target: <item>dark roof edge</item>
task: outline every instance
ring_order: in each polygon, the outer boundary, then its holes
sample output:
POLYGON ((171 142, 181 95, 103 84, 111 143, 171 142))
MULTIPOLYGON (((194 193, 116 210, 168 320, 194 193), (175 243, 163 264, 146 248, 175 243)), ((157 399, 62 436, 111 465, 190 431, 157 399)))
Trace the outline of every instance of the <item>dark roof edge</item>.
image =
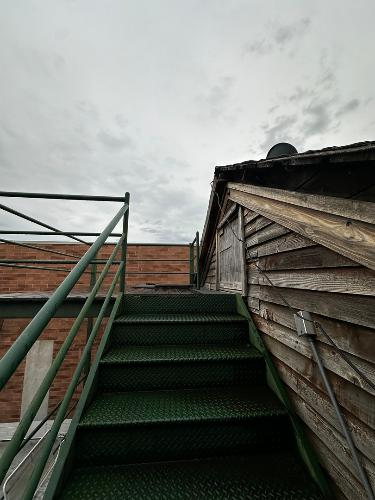
POLYGON ((233 170, 245 169, 256 169, 272 167, 279 164, 286 165, 299 165, 316 164, 322 161, 333 163, 336 162, 343 162, 357 160, 362 161, 375 160, 375 141, 366 141, 343 146, 324 148, 320 150, 310 150, 305 152, 292 155, 269 159, 251 160, 223 166, 216 166, 214 175, 233 170))

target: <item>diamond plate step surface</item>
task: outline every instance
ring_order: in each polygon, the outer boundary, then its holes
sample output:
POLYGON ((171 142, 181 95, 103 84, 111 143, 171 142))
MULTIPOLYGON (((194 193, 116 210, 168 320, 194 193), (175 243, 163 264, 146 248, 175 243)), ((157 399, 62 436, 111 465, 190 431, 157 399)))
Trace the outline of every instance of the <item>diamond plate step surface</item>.
POLYGON ((168 295, 126 295, 123 312, 127 314, 157 314, 162 313, 166 314, 183 313, 227 313, 236 312, 236 298, 234 295, 197 293, 189 295, 174 294, 168 295))
POLYGON ((257 350, 249 346, 195 345, 167 345, 163 346, 131 346, 112 348, 101 361, 99 369, 99 390, 107 392, 155 389, 188 388, 212 386, 245 385, 260 385, 265 383, 265 370, 263 357, 257 350))
POLYGON ((270 390, 265 387, 223 387, 192 390, 149 391, 118 394, 107 394, 99 396, 95 399, 81 421, 77 437, 78 461, 84 465, 114 463, 127 463, 144 461, 177 459, 260 450, 277 450, 286 447, 291 440, 291 428, 284 409, 270 390))
POLYGON ((128 345, 149 345, 172 344, 211 344, 216 343, 232 345, 247 342, 248 326, 244 318, 237 314, 151 314, 149 315, 135 315, 123 316, 117 319, 113 326, 111 337, 113 344, 128 345))
POLYGON ((251 500, 319 500, 323 498, 294 455, 285 453, 258 454, 249 456, 233 456, 177 462, 149 463, 124 466, 82 468, 75 470, 61 496, 62 500, 116 500, 122 498, 144 500, 251 500))

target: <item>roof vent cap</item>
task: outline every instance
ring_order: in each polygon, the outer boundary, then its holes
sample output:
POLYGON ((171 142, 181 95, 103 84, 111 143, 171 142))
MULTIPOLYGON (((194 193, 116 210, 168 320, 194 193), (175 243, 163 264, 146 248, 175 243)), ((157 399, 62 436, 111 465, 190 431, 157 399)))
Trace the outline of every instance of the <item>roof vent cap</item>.
POLYGON ((271 148, 268 153, 266 158, 271 159, 283 156, 288 156, 293 155, 298 153, 297 149, 292 145, 288 143, 282 142, 283 143, 278 143, 271 148))

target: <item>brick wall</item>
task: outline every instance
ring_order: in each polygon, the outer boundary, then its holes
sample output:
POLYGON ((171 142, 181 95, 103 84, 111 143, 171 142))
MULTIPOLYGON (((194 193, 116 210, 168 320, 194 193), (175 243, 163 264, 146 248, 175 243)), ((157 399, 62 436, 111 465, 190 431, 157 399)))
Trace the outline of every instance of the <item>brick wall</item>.
MULTIPOLYGON (((189 272, 189 262, 131 262, 131 259, 187 259, 189 255, 188 246, 129 245, 127 271, 133 272, 158 271, 189 272)), ((52 292, 61 282, 67 273, 0 267, 0 293, 25 292, 52 292)), ((49 392, 49 401, 48 406, 50 410, 61 400, 70 381, 85 344, 87 323, 84 321, 49 392)), ((19 367, 0 394, 0 422, 13 422, 19 420, 20 416, 25 365, 25 360, 19 367)), ((31 319, 0 319, 0 357, 7 351, 31 319)), ((51 319, 39 340, 53 340, 53 356, 55 357, 70 329, 74 319, 51 319)), ((0 259, 70 259, 70 258, 12 245, 0 244, 0 259)), ((189 280, 189 275, 165 275, 161 274, 151 275, 144 274, 136 275, 128 274, 127 279, 127 288, 146 283, 187 284, 189 280)), ((50 244, 44 243, 39 246, 82 256, 88 247, 80 244, 50 244)), ((72 292, 88 292, 90 275, 85 273, 72 292)), ((114 246, 110 244, 103 246, 97 258, 107 258, 113 250, 114 246)), ((65 268, 73 267, 61 264, 40 264, 48 267, 65 268)), ((101 291, 105 291, 114 276, 110 276, 105 280, 101 291)), ((105 320, 93 351, 95 351, 105 326, 105 320)), ((80 390, 78 389, 73 401, 78 398, 80 390)), ((103 265, 98 265, 98 271, 102 270, 103 265)), ((112 270, 117 269, 114 265, 112 270)))

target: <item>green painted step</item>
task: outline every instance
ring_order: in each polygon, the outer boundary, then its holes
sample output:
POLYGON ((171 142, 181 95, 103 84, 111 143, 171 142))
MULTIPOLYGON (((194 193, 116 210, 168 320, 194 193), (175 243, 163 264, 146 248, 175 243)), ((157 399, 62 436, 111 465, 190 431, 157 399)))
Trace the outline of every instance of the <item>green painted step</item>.
POLYGON ((81 419, 77 437, 77 460, 84 465, 122 463, 210 456, 217 454, 262 450, 278 450, 292 443, 290 426, 285 409, 267 387, 233 387, 227 387, 184 390, 146 391, 98 395, 81 419))
POLYGON ((263 356, 254 348, 246 345, 242 346, 208 345, 166 345, 162 346, 123 346, 111 348, 101 361, 99 369, 99 390, 109 392, 132 390, 162 389, 236 385, 260 385, 265 382, 265 372, 263 356))
POLYGON ((148 463, 119 466, 80 468, 75 470, 61 496, 61 500, 116 500, 120 499, 143 500, 275 500, 322 500, 322 496, 306 472, 300 464, 300 460, 291 453, 282 452, 241 456, 232 456, 176 462, 148 463))
POLYGON ((162 313, 166 314, 191 313, 236 313, 236 298, 234 295, 211 293, 201 293, 197 292, 193 294, 149 295, 143 295, 127 294, 124 301, 123 313, 128 314, 157 314, 162 313))
POLYGON ((234 313, 218 314, 190 313, 186 314, 150 314, 121 316, 114 322, 111 334, 111 340, 113 344, 130 345, 188 344, 211 344, 218 343, 231 345, 246 342, 248 334, 248 324, 244 317, 234 313))

